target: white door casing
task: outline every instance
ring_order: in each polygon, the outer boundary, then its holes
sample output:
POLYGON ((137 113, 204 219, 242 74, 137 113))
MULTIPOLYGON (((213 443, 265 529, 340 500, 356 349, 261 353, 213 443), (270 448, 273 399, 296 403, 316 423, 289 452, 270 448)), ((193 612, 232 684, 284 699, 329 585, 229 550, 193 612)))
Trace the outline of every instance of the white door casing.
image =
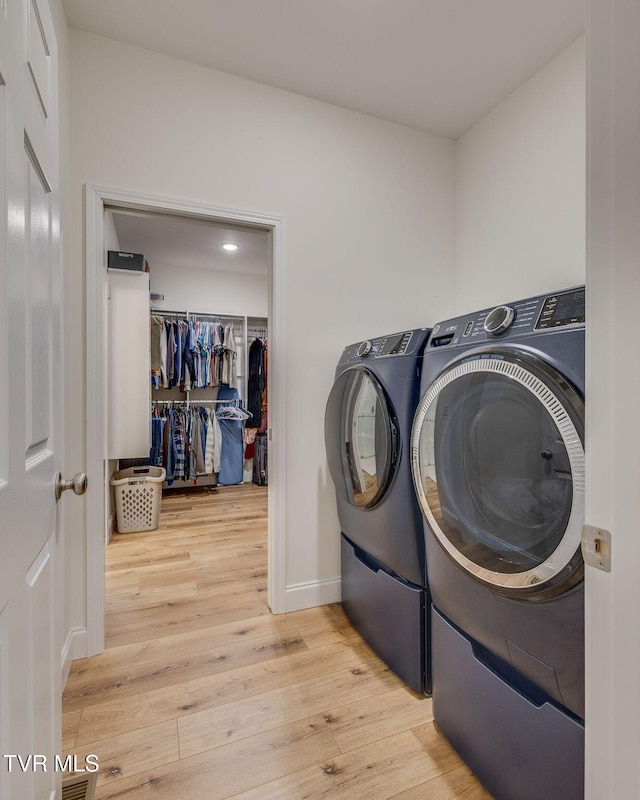
POLYGON ((46 0, 22 0, 8 3, 0 0, 0 195, 0 364, 4 377, 0 387, 0 683, 0 796, 9 800, 55 798, 60 776, 52 767, 60 744, 60 716, 61 588, 58 574, 60 518, 54 495, 54 476, 59 468, 62 450, 61 309, 61 274, 59 220, 58 96, 55 34, 46 0), (30 762, 24 772, 12 755, 45 757, 48 761, 30 762))
POLYGON ((100 653, 104 647, 104 545, 106 524, 105 495, 107 486, 106 369, 105 317, 106 313, 106 271, 104 237, 104 221, 105 207, 169 213, 195 218, 217 220, 257 227, 268 231, 271 267, 269 286, 269 385, 275 389, 270 395, 269 428, 268 545, 268 603, 274 613, 285 613, 286 551, 285 507, 285 398, 286 388, 284 359, 285 343, 285 221, 282 217, 212 206, 113 187, 85 185, 86 252, 86 397, 87 475, 104 476, 104 481, 92 480, 87 495, 86 602, 87 636, 85 657, 100 653))
POLYGON ((640 539, 637 532, 640 515, 640 425, 638 419, 640 372, 637 367, 638 311, 640 304, 640 6, 636 0, 587 0, 587 343, 586 430, 587 450, 586 523, 611 531, 611 572, 605 572, 589 565, 585 570, 586 612, 586 800, 623 800, 640 797, 640 728, 637 723, 640 712, 640 539))

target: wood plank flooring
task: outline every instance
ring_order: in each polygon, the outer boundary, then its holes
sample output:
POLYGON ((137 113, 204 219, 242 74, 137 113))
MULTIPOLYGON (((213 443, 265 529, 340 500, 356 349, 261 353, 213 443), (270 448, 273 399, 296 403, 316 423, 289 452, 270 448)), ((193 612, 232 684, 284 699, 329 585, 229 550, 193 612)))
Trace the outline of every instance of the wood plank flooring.
POLYGON ((267 489, 251 485, 165 492, 158 531, 114 536, 107 550, 107 644, 104 654, 74 663, 63 697, 63 745, 65 754, 97 755, 100 763, 96 800, 226 800, 363 800, 492 800, 433 724, 430 700, 413 693, 378 659, 350 625, 338 604, 274 617, 266 603, 267 489))

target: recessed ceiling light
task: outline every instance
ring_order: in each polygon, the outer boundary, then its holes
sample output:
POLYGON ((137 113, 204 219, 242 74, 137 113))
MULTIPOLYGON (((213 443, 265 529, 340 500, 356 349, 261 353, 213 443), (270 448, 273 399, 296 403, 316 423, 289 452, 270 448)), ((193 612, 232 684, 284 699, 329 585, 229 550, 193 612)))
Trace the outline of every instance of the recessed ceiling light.
POLYGON ((225 242, 221 244, 221 247, 225 250, 230 252, 238 250, 239 246, 238 244, 230 242, 225 242))

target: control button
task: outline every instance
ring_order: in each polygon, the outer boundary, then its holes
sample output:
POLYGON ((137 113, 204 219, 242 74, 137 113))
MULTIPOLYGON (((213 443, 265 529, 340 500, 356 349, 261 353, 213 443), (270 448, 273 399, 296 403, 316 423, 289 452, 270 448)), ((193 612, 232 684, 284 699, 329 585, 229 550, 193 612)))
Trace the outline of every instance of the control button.
POLYGON ((473 328, 474 324, 474 323, 473 319, 467 323, 463 333, 463 337, 467 337, 471 332, 473 328))
POLYGON ((367 340, 362 342, 359 346, 356 352, 357 356, 362 357, 366 356, 372 349, 372 345, 371 341, 367 340))
POLYGON ((509 329, 513 323, 515 318, 515 314, 514 309, 508 306, 498 306, 488 314, 484 322, 484 329, 487 334, 491 336, 496 336, 500 335, 509 329))

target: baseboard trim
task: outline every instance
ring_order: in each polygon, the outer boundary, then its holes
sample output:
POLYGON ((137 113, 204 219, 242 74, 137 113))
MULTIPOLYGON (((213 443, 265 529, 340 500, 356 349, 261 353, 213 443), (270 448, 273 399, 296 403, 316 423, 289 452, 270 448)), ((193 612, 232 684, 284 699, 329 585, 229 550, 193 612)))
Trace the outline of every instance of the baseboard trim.
POLYGON ((61 664, 62 688, 64 688, 68 679, 73 661, 87 656, 87 632, 86 628, 72 628, 68 634, 62 652, 61 664))
POLYGON ((291 612, 333 603, 340 602, 341 598, 341 578, 337 577, 332 579, 290 585, 285 588, 285 612, 291 612))

